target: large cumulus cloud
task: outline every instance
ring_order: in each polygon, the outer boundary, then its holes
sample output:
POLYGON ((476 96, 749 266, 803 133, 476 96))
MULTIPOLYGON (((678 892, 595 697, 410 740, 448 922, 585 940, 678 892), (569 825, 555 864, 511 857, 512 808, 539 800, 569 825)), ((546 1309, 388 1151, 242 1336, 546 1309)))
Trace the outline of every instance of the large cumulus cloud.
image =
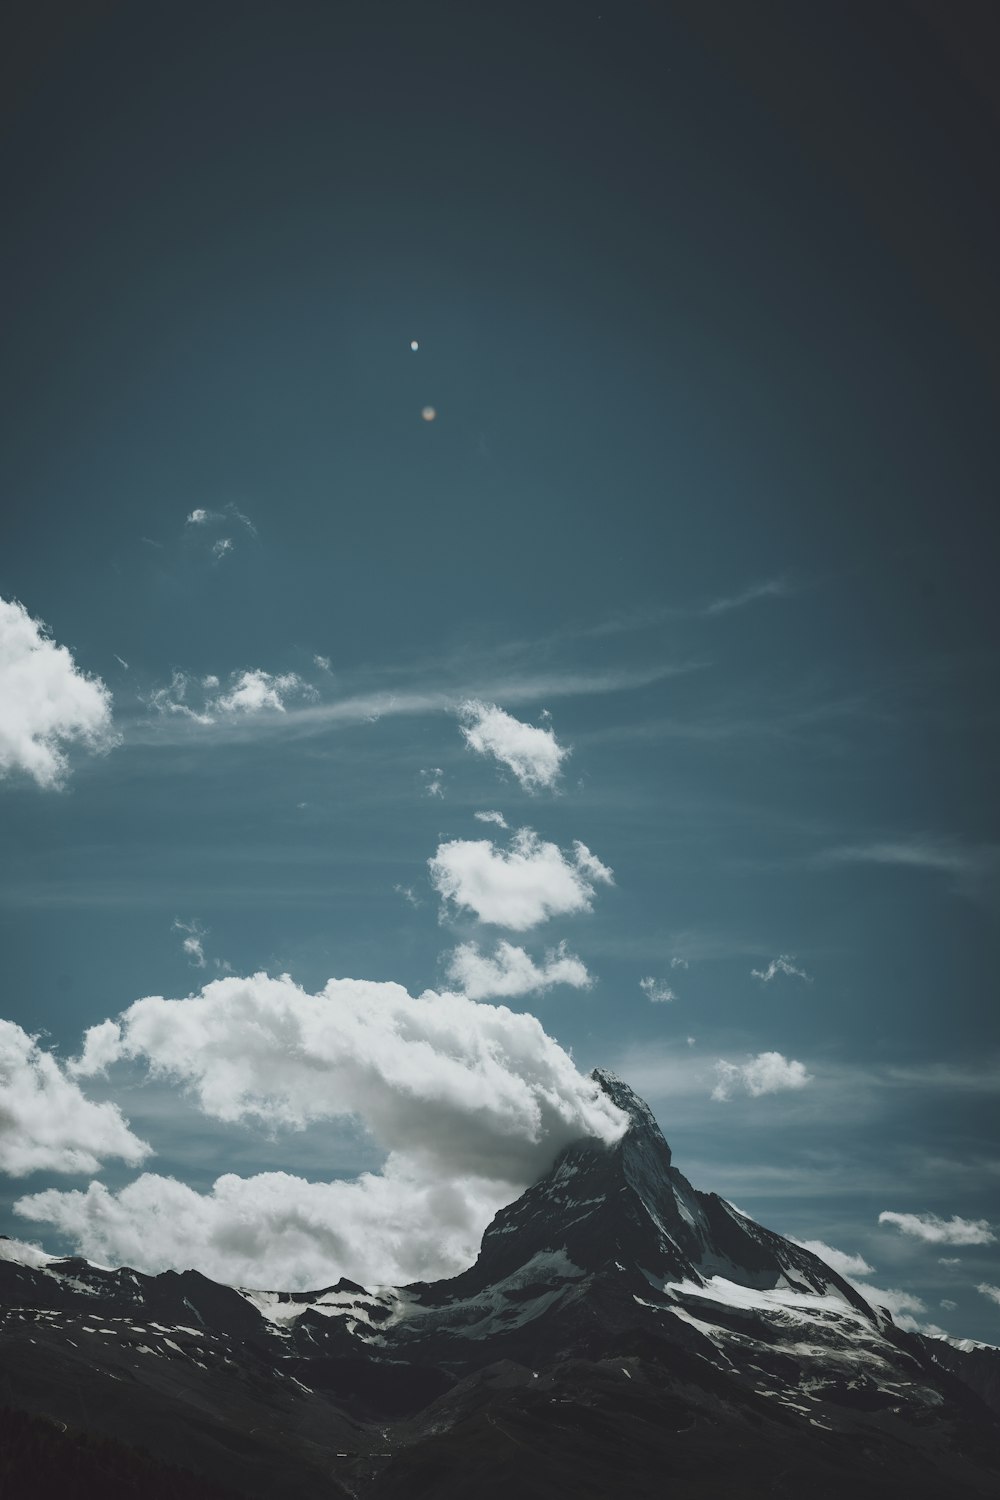
POLYGON ((258 1122, 271 1129, 358 1116, 389 1156, 381 1172, 344 1182, 314 1183, 283 1173, 220 1178, 209 1195, 149 1173, 116 1195, 93 1183, 85 1193, 50 1191, 20 1200, 19 1212, 70 1233, 84 1254, 149 1267, 192 1264, 224 1280, 306 1286, 343 1274, 362 1280, 401 1280, 453 1272, 472 1261, 489 1217, 543 1171, 563 1144, 586 1135, 613 1142, 625 1125, 619 1111, 532 1017, 449 993, 411 996, 399 984, 332 979, 320 994, 309 994, 288 978, 259 975, 216 979, 188 999, 145 998, 88 1032, 75 1076, 101 1073, 121 1058, 138 1059, 187 1088, 205 1114, 224 1121, 258 1122))
POLYGON ((37 1040, 11 1021, 0 1020, 0 1170, 17 1177, 39 1170, 63 1172, 94 1172, 106 1157, 117 1157, 135 1165, 151 1152, 149 1146, 134 1136, 117 1108, 110 1102, 95 1102, 86 1098, 78 1084, 66 1075, 56 1058, 38 1046, 37 1040))
POLYGON ((94 751, 106 750, 118 740, 111 722, 111 695, 101 680, 79 672, 69 649, 52 641, 42 623, 32 618, 19 602, 0 599, 0 777, 14 770, 28 774, 41 788, 52 789, 63 785, 69 768, 65 747, 76 740, 94 751))

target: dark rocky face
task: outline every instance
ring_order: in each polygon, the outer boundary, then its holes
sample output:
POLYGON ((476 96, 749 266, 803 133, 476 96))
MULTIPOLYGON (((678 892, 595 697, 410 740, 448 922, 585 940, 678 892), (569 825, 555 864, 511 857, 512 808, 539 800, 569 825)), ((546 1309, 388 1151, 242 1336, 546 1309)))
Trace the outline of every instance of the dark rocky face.
POLYGON ((1000 1405, 1000 1350, 964 1350, 903 1332, 817 1257, 748 1219, 719 1197, 697 1191, 677 1169, 651 1111, 621 1080, 601 1069, 593 1075, 630 1121, 614 1147, 583 1139, 562 1151, 547 1174, 493 1219, 474 1267, 444 1282, 369 1290, 343 1279, 315 1293, 255 1293, 218 1285, 193 1271, 149 1277, 125 1268, 106 1271, 75 1258, 32 1267, 0 1259, 0 1346, 24 1407, 144 1446, 260 1496, 351 1494, 381 1496, 539 1495, 718 1496, 826 1495, 991 1496, 1000 1492, 1000 1431, 989 1404, 1000 1405))

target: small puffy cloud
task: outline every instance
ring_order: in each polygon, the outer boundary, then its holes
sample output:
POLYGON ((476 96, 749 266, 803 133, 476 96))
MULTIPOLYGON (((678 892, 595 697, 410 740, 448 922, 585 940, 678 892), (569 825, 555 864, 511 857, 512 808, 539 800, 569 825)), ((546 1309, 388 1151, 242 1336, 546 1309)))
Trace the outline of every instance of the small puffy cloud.
POLYGON ((789 1236, 792 1242, 811 1252, 822 1260, 836 1272, 845 1277, 863 1277, 874 1274, 875 1268, 868 1264, 861 1255, 842 1251, 819 1240, 802 1240, 789 1236))
POLYGON ((682 968, 686 970, 689 968, 689 961, 681 956, 675 955, 670 958, 670 964, 671 968, 682 968))
POLYGON ((799 1090, 813 1080, 801 1062, 787 1059, 778 1052, 763 1052, 742 1063, 736 1064, 721 1059, 715 1064, 718 1080, 711 1097, 720 1101, 729 1100, 735 1092, 743 1091, 754 1097, 786 1090, 799 1090))
POLYGON ((116 1105, 90 1101, 56 1059, 38 1046, 36 1039, 11 1022, 0 1020, 0 1169, 15 1177, 39 1170, 62 1172, 92 1172, 98 1170, 104 1157, 118 1157, 134 1165, 150 1154, 150 1147, 133 1135, 116 1105))
POLYGON ((978 1292, 992 1301, 1000 1305, 1000 1287, 984 1282, 978 1284, 976 1288, 978 1292))
POLYGON ((919 1214, 884 1211, 878 1215, 878 1223, 891 1225, 905 1234, 933 1244, 962 1245, 980 1245, 994 1242, 997 1237, 987 1220, 969 1221, 954 1215, 950 1220, 945 1220, 934 1214, 919 1214))
POLYGON ((332 664, 330 658, 316 653, 313 658, 314 665, 319 669, 327 673, 332 673, 332 664))
POLYGON ((285 712, 285 698, 294 694, 309 693, 310 689, 296 673, 272 674, 260 669, 252 669, 234 675, 228 690, 213 700, 210 706, 224 713, 249 715, 265 711, 285 712))
POLYGON ((444 794, 443 787, 443 769, 438 766, 421 770, 420 775, 424 783, 424 791, 427 796, 443 798, 444 794))
POLYGON ((19 602, 0 599, 0 778, 13 771, 28 774, 41 788, 56 789, 63 785, 70 769, 65 746, 77 741, 93 752, 105 751, 118 742, 111 718, 111 695, 102 680, 80 673, 68 648, 55 644, 40 621, 33 619, 19 602))
POLYGON ((808 983, 812 983, 812 978, 805 971, 794 964, 793 955, 783 954, 769 962, 765 970, 751 969, 751 975, 764 983, 769 983, 779 974, 791 977, 797 977, 808 983))
POLYGON ((546 952, 543 964, 537 964, 524 949, 502 940, 498 944, 492 957, 480 952, 477 943, 462 943, 450 956, 446 970, 449 980, 471 999, 477 1000, 494 997, 510 998, 531 993, 543 993, 559 983, 576 988, 589 988, 594 981, 583 963, 577 956, 567 952, 565 942, 546 952))
POLYGON ((961 1257, 938 1257, 938 1263, 942 1265, 953 1266, 961 1265, 961 1257))
POLYGON ((480 921, 519 931, 527 930, 556 915, 590 911, 595 881, 613 884, 613 873, 578 840, 569 855, 528 828, 522 828, 514 834, 507 851, 486 840, 454 840, 440 844, 434 857, 428 861, 432 884, 444 900, 475 913, 480 921))
POLYGON ((209 513, 207 509, 201 507, 197 507, 188 514, 186 521, 186 525, 205 525, 209 519, 209 513))
POLYGON ((228 553, 233 550, 233 541, 229 538, 219 538, 213 545, 211 550, 216 560, 221 560, 228 553))
POLYGON ((957 1303, 949 1298, 944 1298, 940 1300, 940 1306, 947 1311, 954 1311, 957 1307, 957 1303))
POLYGON ((512 771, 523 788, 529 791, 553 787, 557 781, 562 763, 570 752, 568 748, 560 745, 551 729, 544 729, 518 720, 496 705, 478 700, 468 700, 458 709, 462 733, 470 748, 481 754, 488 754, 512 771))
POLYGON ((670 1002, 677 998, 670 987, 658 981, 651 975, 640 979, 639 987, 651 1002, 670 1002))
POLYGON ((474 814, 475 819, 487 824, 494 824, 499 827, 506 830, 508 825, 502 813, 495 810, 487 810, 485 811, 476 811, 474 814))
POLYGON ((285 1173, 222 1177, 204 1194, 169 1178, 146 1174, 116 1194, 95 1182, 84 1192, 45 1191, 19 1200, 16 1212, 73 1236, 81 1254, 151 1270, 193 1265, 226 1283, 304 1287, 326 1284, 337 1275, 391 1282, 453 1274, 470 1263, 492 1214, 538 1177, 564 1144, 588 1135, 611 1143, 628 1123, 595 1082, 585 1077, 534 1017, 451 993, 412 996, 396 984, 332 979, 320 994, 308 994, 289 979, 260 975, 214 980, 197 995, 179 1001, 150 996, 88 1033, 76 1073, 101 1072, 117 1058, 145 1059, 154 1075, 176 1081, 211 1118, 295 1129, 313 1122, 358 1117, 389 1156, 380 1170, 349 1180, 313 1183, 285 1173))
POLYGON ((204 968, 206 964, 203 942, 207 932, 196 919, 189 923, 184 923, 179 919, 175 919, 171 929, 183 934, 182 943, 183 950, 195 967, 204 968))
POLYGON ((416 895, 411 887, 400 884, 396 884, 393 889, 398 894, 411 906, 415 908, 419 907, 423 904, 420 899, 416 895))

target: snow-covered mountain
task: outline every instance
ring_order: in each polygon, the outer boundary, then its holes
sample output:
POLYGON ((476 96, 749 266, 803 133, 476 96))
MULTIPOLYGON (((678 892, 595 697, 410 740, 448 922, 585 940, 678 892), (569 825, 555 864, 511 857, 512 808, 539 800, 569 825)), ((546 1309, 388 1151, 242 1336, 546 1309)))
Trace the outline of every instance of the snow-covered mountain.
POLYGON ((1000 1494, 1000 1350, 966 1349, 904 1332, 815 1255, 756 1224, 718 1196, 696 1191, 673 1165, 669 1148, 647 1106, 616 1076, 599 1070, 597 1080, 631 1121, 616 1147, 583 1140, 563 1150, 546 1175, 493 1219, 474 1267, 448 1281, 368 1289, 344 1280, 312 1293, 222 1287, 194 1271, 153 1276, 7 1249, 0 1261, 0 1340, 9 1404, 136 1444, 258 1496, 452 1496, 508 1494, 514 1484, 527 1495, 797 1496, 806 1484, 813 1494, 964 1496, 1000 1494))

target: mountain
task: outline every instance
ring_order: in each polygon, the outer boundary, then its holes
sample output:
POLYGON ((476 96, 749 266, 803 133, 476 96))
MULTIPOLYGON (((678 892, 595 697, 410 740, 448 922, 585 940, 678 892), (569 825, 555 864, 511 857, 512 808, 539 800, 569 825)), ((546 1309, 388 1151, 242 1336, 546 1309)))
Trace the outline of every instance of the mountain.
POLYGON ((474 1266, 447 1281, 367 1289, 346 1279, 309 1294, 225 1287, 193 1271, 152 1275, 8 1249, 0 1260, 0 1401, 67 1427, 130 1443, 249 1496, 451 1500, 460 1497, 688 1497, 842 1496, 974 1497, 1000 1494, 1000 1351, 908 1334, 815 1255, 755 1223, 716 1195, 698 1192, 673 1165, 669 1148, 647 1106, 610 1072, 594 1077, 630 1118, 626 1134, 614 1148, 586 1139, 564 1149, 546 1174, 491 1222, 474 1266))

